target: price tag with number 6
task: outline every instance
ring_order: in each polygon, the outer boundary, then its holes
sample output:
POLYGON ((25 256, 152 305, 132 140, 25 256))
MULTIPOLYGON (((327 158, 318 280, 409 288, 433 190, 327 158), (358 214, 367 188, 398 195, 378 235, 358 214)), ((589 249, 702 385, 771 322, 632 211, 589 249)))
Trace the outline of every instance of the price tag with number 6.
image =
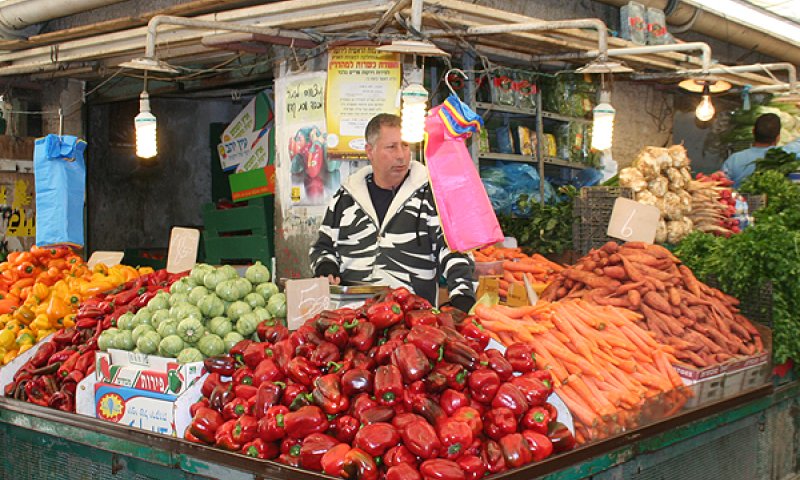
POLYGON ((647 205, 625 198, 617 198, 615 202, 607 232, 609 236, 626 241, 641 241, 649 243, 653 243, 660 218, 660 212, 658 208, 651 205, 647 205))

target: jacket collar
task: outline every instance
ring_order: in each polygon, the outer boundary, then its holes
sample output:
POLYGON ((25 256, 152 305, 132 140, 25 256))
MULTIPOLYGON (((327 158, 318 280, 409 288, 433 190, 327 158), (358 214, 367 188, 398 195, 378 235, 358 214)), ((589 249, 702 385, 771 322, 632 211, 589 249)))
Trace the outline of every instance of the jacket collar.
MULTIPOLYGON (((425 185, 428 181, 428 176, 427 167, 416 161, 411 161, 410 166, 409 175, 401 186, 390 205, 384 220, 385 225, 398 212, 405 203, 417 190, 425 185)), ((377 225, 377 215, 369 195, 366 179, 373 170, 371 165, 367 165, 357 171, 346 179, 342 186, 371 218, 377 225)))

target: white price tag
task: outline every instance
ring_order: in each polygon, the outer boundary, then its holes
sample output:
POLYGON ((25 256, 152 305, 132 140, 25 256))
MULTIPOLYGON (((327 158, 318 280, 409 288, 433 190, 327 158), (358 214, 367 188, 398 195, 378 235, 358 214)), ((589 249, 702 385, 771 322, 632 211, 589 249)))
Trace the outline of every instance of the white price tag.
POLYGON ((658 208, 651 205, 647 205, 625 198, 617 198, 615 202, 607 232, 609 236, 626 241, 641 241, 649 243, 653 243, 660 218, 660 212, 658 208))
POLYGON ((200 230, 178 227, 174 227, 171 232, 167 262, 167 271, 170 273, 178 273, 191 270, 196 263, 200 234, 200 230))
POLYGON ((323 311, 329 308, 330 300, 330 288, 328 278, 310 278, 312 279, 292 280, 287 280, 285 289, 287 305, 287 327, 292 331, 298 329, 306 320, 323 311))

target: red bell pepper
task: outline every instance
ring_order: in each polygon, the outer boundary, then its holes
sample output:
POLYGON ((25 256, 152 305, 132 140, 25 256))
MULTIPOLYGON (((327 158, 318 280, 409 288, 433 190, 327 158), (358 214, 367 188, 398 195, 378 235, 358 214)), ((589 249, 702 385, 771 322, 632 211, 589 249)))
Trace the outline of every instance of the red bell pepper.
POLYGON ((499 473, 508 470, 502 450, 499 444, 493 440, 488 440, 483 445, 481 453, 481 458, 489 473, 499 473))
POLYGON ((443 350, 444 344, 447 338, 445 334, 439 329, 435 327, 427 325, 418 325, 411 328, 410 332, 406 338, 407 342, 412 344, 418 348, 428 358, 435 361, 440 360, 443 356, 443 350))
POLYGON ((267 342, 274 344, 290 336, 290 332, 288 328, 275 319, 262 320, 257 326, 256 333, 257 336, 261 342, 267 342))
POLYGON ((345 352, 342 358, 343 362, 349 362, 352 368, 358 368, 365 369, 370 371, 374 369, 376 365, 376 363, 373 358, 362 352, 352 347, 348 347, 345 352))
POLYGON ((472 372, 469 376, 468 383, 472 399, 480 403, 489 404, 491 403, 500 387, 500 379, 496 372, 487 368, 482 368, 472 372))
POLYGON ((490 439, 498 440, 506 435, 517 431, 518 423, 515 414, 509 409, 505 407, 493 408, 486 413, 483 420, 484 424, 484 432, 490 439))
POLYGON ((255 343, 251 340, 246 339, 241 341, 236 344, 229 350, 229 354, 240 364, 244 364, 244 352, 251 343, 255 343))
POLYGON ((402 374, 396 365, 383 365, 378 367, 375 374, 374 387, 375 396, 380 404, 390 406, 396 404, 402 397, 404 388, 402 374))
POLYGON ((313 326, 305 324, 290 334, 289 339, 296 348, 305 345, 317 345, 323 341, 322 338, 313 326))
POLYGON ((403 301, 402 304, 404 311, 421 310, 433 310, 433 306, 427 299, 415 294, 411 294, 409 298, 403 301))
POLYGON ((423 480, 466 480, 465 473, 457 463, 451 460, 438 458, 423 461, 420 466, 420 470, 423 480))
POLYGON ((268 382, 283 381, 285 378, 283 373, 272 359, 266 358, 259 363, 253 372, 252 385, 258 387, 263 383, 268 382))
POLYGON ((206 378, 201 388, 201 395, 209 399, 215 387, 223 382, 219 373, 210 373, 206 378))
POLYGON ((231 435, 233 440, 239 444, 245 444, 255 439, 258 433, 258 420, 254 417, 250 415, 244 415, 236 419, 231 435))
POLYGON ((327 414, 334 415, 347 410, 350 404, 349 397, 342 394, 340 375, 332 374, 328 374, 317 377, 314 381, 314 388, 312 391, 312 396, 315 404, 321 408, 327 414))
POLYGON ((404 463, 408 464, 416 469, 417 463, 417 458, 405 445, 396 445, 396 446, 389 448, 383 456, 383 463, 388 467, 396 466, 404 463))
POLYGON ((324 331, 323 335, 325 340, 333 344, 339 349, 343 349, 347 346, 349 339, 349 335, 343 325, 336 324, 334 323, 327 327, 324 331))
POLYGON ((433 393, 438 393, 447 388, 454 389, 460 391, 464 389, 467 383, 467 379, 469 374, 463 366, 445 361, 439 361, 434 367, 433 371, 426 377, 425 382, 426 391, 433 393))
POLYGON ((387 300, 385 301, 377 302, 369 306, 366 313, 368 321, 372 323, 377 330, 382 330, 402 321, 404 317, 403 311, 401 305, 395 301, 387 300))
POLYGON ((195 416, 197 412, 201 407, 205 408, 209 408, 209 400, 204 397, 199 400, 191 405, 190 408, 190 416, 193 417, 195 416))
POLYGON ((552 392, 552 387, 548 387, 543 381, 533 376, 534 371, 526 374, 512 378, 510 383, 516 386, 523 394, 530 407, 539 406, 543 406, 552 392))
POLYGON ((449 459, 455 459, 462 455, 464 451, 472 444, 473 438, 471 427, 466 423, 451 418, 447 418, 437 423, 436 428, 437 434, 442 444, 442 448, 443 456, 449 459))
POLYGON ((422 416, 432 425, 436 425, 447 416, 444 411, 434 399, 426 396, 417 396, 412 403, 412 410, 413 412, 422 416))
POLYGON ((563 423, 556 421, 552 421, 549 426, 547 437, 551 440, 553 447, 553 451, 556 453, 560 453, 571 450, 575 447, 575 438, 569 430, 563 423))
POLYGON ((75 350, 66 360, 62 362, 56 373, 56 378, 61 379, 66 378, 70 372, 74 370, 77 362, 81 355, 75 350))
POLYGON ((240 368, 233 374, 232 380, 234 385, 253 385, 253 371, 249 368, 240 368))
POLYGON ((265 415, 269 408, 280 404, 284 389, 287 386, 282 382, 264 382, 259 385, 256 393, 251 414, 260 419, 265 415))
POLYGON ((256 395, 258 390, 255 386, 246 384, 242 384, 233 386, 233 390, 235 397, 242 398, 246 400, 253 399, 256 395))
POLYGON ((329 424, 326 416, 320 408, 315 406, 305 406, 296 411, 285 414, 284 418, 287 435, 293 438, 304 438, 312 433, 318 433, 323 432, 328 429, 329 424))
POLYGON ((362 411, 358 418, 363 425, 368 425, 376 423, 391 422, 396 413, 394 407, 386 406, 378 406, 362 411))
POLYGON ((296 411, 303 407, 312 405, 314 403, 314 399, 312 394, 307 392, 303 392, 298 394, 289 406, 289 411, 296 411))
POLYGON ((504 436, 499 442, 507 465, 511 468, 516 468, 531 462, 533 459, 529 445, 525 437, 519 433, 515 433, 504 436))
POLYGON ((216 431, 224 422, 223 416, 216 410, 210 408, 200 407, 196 412, 189 427, 189 431, 194 437, 207 444, 214 444, 216 431))
POLYGON ((480 322, 478 318, 474 316, 467 316, 464 320, 458 330, 466 339, 468 344, 477 351, 484 351, 489 343, 490 337, 488 333, 480 322))
POLYGON ((443 359, 462 366, 471 371, 475 370, 480 366, 479 362, 478 353, 464 342, 449 338, 445 341, 443 353, 443 359))
POLYGON ((237 397, 226 404, 223 408, 222 413, 225 420, 237 419, 245 415, 249 414, 250 406, 246 399, 237 397))
POLYGON ((407 412, 409 413, 400 413, 395 416, 392 420, 392 424, 400 433, 404 430, 407 425, 415 421, 421 421, 426 422, 425 418, 419 415, 413 413, 407 412))
MULTIPOLYGON (((375 325, 368 321, 358 321, 358 322, 350 336, 348 344, 357 350, 363 352, 368 351, 375 344, 376 329, 375 325)), ((344 327, 348 327, 346 323, 344 327)))
POLYGON ((310 355, 309 360, 311 364, 317 367, 323 367, 328 365, 332 362, 338 362, 341 358, 341 353, 338 347, 332 343, 327 341, 321 341, 310 355))
POLYGON ((522 427, 539 433, 543 435, 547 435, 550 418, 549 413, 544 407, 531 407, 524 415, 521 421, 522 427))
POLYGON ((271 350, 267 351, 267 355, 272 354, 270 358, 275 362, 282 372, 286 373, 287 366, 290 360, 294 355, 295 350, 290 340, 289 339, 285 339, 274 344, 271 350))
POLYGON ((215 386, 209 398, 210 407, 221 412, 225 405, 234 398, 236 397, 236 393, 234 391, 232 382, 223 382, 215 386))
POLYGON ((502 382, 507 381, 513 377, 513 368, 508 361, 499 350, 493 349, 489 349, 484 352, 487 357, 488 367, 496 372, 502 382))
POLYGON ((342 476, 342 466, 343 468, 345 454, 351 449, 350 445, 346 443, 339 443, 324 453, 320 461, 320 464, 323 472, 332 476, 342 476))
POLYGON ((400 440, 400 435, 397 431, 390 423, 379 422, 363 426, 355 436, 353 446, 361 449, 374 457, 381 456, 390 448, 399 444, 400 440))
POLYGON ((56 346, 54 342, 48 342, 40 346, 39 348, 30 360, 31 365, 35 368, 41 367, 45 365, 50 357, 56 352, 56 346))
POLYGON ((479 480, 486 474, 486 466, 479 456, 472 454, 467 454, 456 459, 456 463, 460 466, 464 473, 466 480, 479 480))
POLYGON ((260 438, 257 438, 243 445, 241 452, 243 454, 254 458, 265 459, 273 459, 279 456, 279 446, 273 442, 267 442, 260 438))
POLYGON ((390 363, 392 360, 392 355, 396 349, 404 345, 402 341, 403 340, 395 339, 384 341, 386 339, 381 339, 373 355, 376 364, 383 365, 390 363))
POLYGON ((324 455, 331 449, 340 443, 337 439, 323 433, 313 433, 304 438, 300 450, 300 465, 304 468, 319 471, 323 470, 321 462, 324 455))
POLYGON ((204 361, 204 365, 209 372, 218 374, 222 376, 232 376, 236 370, 238 365, 233 357, 229 355, 218 355, 220 356, 207 357, 204 361))
POLYGON ((418 310, 407 310, 404 317, 407 328, 412 328, 416 326, 423 326, 438 327, 440 324, 439 318, 435 312, 429 309, 422 309, 418 310))
POLYGON ((439 402, 440 405, 447 415, 452 416, 456 410, 462 407, 468 407, 470 403, 469 398, 464 393, 451 389, 446 389, 441 395, 439 402))
POLYGON ((386 296, 386 300, 392 301, 396 302, 402 306, 406 302, 408 302, 413 294, 408 288, 404 287, 399 287, 390 291, 386 296))
POLYGON ((465 423, 470 427, 474 438, 478 438, 483 432, 483 423, 480 412, 471 407, 462 407, 453 412, 451 419, 465 423))
POLYGON ((531 346, 526 343, 521 342, 517 342, 508 346, 505 352, 505 356, 515 371, 522 373, 526 373, 535 369, 535 355, 531 346))
POLYGON ((362 368, 353 368, 343 373, 341 380, 342 394, 348 397, 351 397, 361 393, 372 392, 373 388, 373 374, 369 370, 362 368))
POLYGON ((317 377, 321 375, 321 371, 311 363, 308 359, 298 356, 290 360, 287 366, 287 374, 289 378, 295 382, 308 387, 312 386, 313 380, 317 377))
POLYGON ((522 434, 525 438, 528 444, 528 446, 531 452, 533 461, 540 461, 550 456, 553 452, 553 443, 547 436, 532 430, 523 430, 522 434))
POLYGON ((237 420, 229 420, 224 423, 216 430, 214 443, 216 447, 226 450, 233 451, 237 451, 241 449, 242 443, 235 441, 233 436, 233 432, 236 425, 237 420))
POLYGON ((525 396, 518 387, 510 383, 503 383, 499 388, 494 398, 491 403, 492 407, 507 407, 517 416, 521 416, 528 411, 529 407, 525 396))
POLYGON ((404 445, 414 454, 424 459, 428 459, 438 457, 442 447, 441 443, 433 427, 426 420, 416 420, 408 423, 400 432, 404 445))
POLYGON ((419 380, 426 376, 432 369, 431 362, 419 348, 412 344, 406 343, 399 346, 392 354, 392 363, 398 367, 404 379, 409 383, 419 380))
POLYGON ((287 407, 295 403, 295 401, 300 395, 308 393, 308 388, 304 385, 299 384, 295 383, 290 383, 285 387, 281 403, 287 407))
POLYGON ((406 339, 410 331, 403 323, 399 323, 394 325, 388 329, 387 339, 391 340, 396 339, 400 340, 406 343, 406 339))
POLYGON ((361 480, 377 480, 379 475, 378 468, 373 457, 362 450, 358 448, 351 448, 344 456, 342 467, 343 476, 348 479, 361 480))
POLYGON ((351 408, 349 413, 356 418, 360 418, 364 411, 368 410, 377 406, 378 406, 377 401, 371 398, 369 394, 364 393, 362 394, 358 394, 352 402, 351 404, 351 408))
POLYGON ((422 477, 419 471, 413 466, 407 463, 402 463, 394 466, 390 466, 386 472, 385 480, 422 480, 422 477))
POLYGON ((63 390, 54 393, 49 399, 48 406, 62 411, 73 413, 75 410, 75 405, 74 392, 68 392, 63 390))
POLYGON ((348 446, 352 443, 360 427, 359 420, 350 415, 343 415, 336 418, 333 422, 332 426, 335 437, 341 442, 348 444, 348 446))
POLYGON ((281 405, 270 407, 265 414, 258 422, 258 436, 265 441, 270 442, 282 439, 286 436, 285 415, 290 412, 286 406, 281 405))

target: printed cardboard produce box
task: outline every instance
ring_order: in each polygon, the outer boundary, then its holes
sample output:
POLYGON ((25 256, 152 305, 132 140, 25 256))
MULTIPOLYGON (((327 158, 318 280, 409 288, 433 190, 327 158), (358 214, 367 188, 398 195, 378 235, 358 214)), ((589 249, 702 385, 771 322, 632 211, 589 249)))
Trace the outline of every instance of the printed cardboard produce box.
POLYGON ((184 364, 179 364, 176 359, 142 354, 120 350, 111 349, 107 352, 98 352, 96 358, 96 375, 98 381, 125 387, 130 387, 151 392, 172 395, 179 395, 185 391, 199 378, 205 373, 203 362, 195 362, 184 364))

